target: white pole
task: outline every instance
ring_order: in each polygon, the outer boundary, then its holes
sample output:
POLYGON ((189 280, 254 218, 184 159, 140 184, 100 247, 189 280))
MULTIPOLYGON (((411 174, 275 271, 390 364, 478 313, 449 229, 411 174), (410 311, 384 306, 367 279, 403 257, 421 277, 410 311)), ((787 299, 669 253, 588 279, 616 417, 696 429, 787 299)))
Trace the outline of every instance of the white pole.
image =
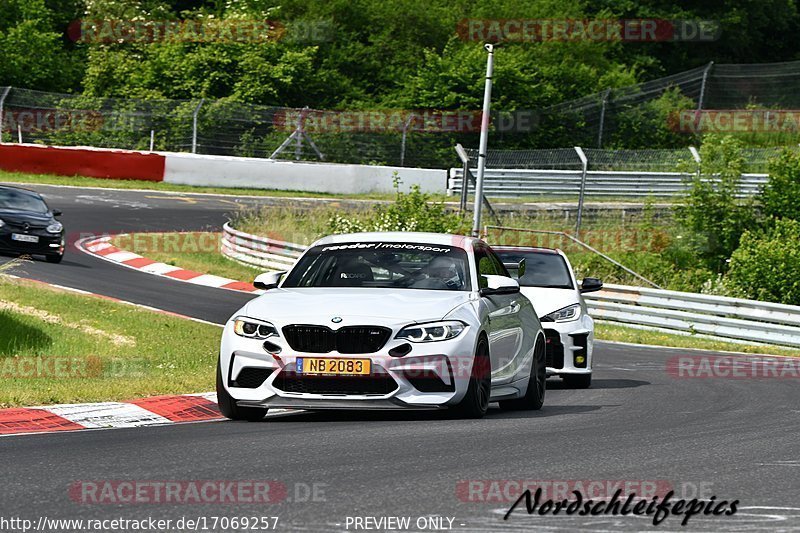
POLYGON ((151 153, 154 149, 154 130, 151 130, 150 135, 150 151, 151 153))
POLYGON ((21 124, 19 124, 17 125, 18 135, 18 140, 19 144, 21 144, 23 143, 23 139, 22 134, 21 124))
POLYGON ((481 213, 483 194, 483 185, 488 138, 492 84, 494 45, 486 43, 484 46, 488 53, 484 98, 482 116, 481 127, 476 184, 474 203, 474 215, 472 231, 472 235, 477 238, 480 234, 481 222, 481 213))

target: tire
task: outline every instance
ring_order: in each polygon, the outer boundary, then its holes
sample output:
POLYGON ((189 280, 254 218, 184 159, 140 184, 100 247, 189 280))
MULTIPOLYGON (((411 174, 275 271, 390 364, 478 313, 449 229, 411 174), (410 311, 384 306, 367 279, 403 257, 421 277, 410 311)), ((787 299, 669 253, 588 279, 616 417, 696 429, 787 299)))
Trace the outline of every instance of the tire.
POLYGON ((577 389, 588 389, 591 385, 592 374, 591 374, 569 375, 563 375, 562 378, 565 385, 570 388, 577 389))
POLYGON ((63 254, 49 254, 45 256, 45 258, 48 263, 61 263, 63 258, 63 254))
POLYGON ((216 389, 219 409, 224 416, 232 420, 237 420, 258 421, 262 420, 269 410, 266 408, 262 408, 240 407, 236 405, 236 400, 232 398, 225 388, 223 384, 219 361, 217 366, 216 389))
POLYGON ((491 392, 491 363, 487 338, 483 335, 479 340, 476 349, 467 393, 460 403, 451 408, 456 418, 471 419, 480 419, 485 415, 488 409, 491 392))
POLYGON ((534 349, 534 355, 531 368, 531 373, 526 393, 524 397, 518 399, 501 401, 500 408, 507 410, 537 410, 541 409, 544 403, 546 388, 546 374, 545 345, 543 341, 538 340, 534 349))

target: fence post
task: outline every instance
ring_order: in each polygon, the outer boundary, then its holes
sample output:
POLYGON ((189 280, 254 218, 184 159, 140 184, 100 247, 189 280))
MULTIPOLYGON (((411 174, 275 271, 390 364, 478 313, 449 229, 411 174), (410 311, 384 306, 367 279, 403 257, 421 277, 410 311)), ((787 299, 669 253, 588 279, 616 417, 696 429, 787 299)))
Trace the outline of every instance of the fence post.
POLYGON ((714 63, 713 61, 709 62, 704 71, 701 84, 700 95, 699 95, 697 111, 702 111, 704 103, 708 75, 714 63))
POLYGON ((602 138, 603 134, 605 117, 607 101, 611 91, 610 87, 604 93, 602 99, 602 104, 600 118, 599 122, 598 143, 598 149, 602 148, 602 138))
POLYGON ((18 143, 21 144, 23 143, 23 139, 22 132, 21 124, 18 123, 17 125, 18 137, 18 143))
POLYGON ((581 147, 576 146, 574 148, 582 163, 582 173, 578 205, 575 237, 579 239, 580 237, 580 232, 582 221, 583 208, 588 167, 588 159, 581 147))
POLYGON ((197 129, 198 116, 200 109, 204 102, 202 98, 194 110, 193 115, 192 145, 192 153, 196 153, 197 143, 197 129))
POLYGON ((151 129, 150 136, 150 150, 148 151, 152 152, 154 149, 154 130, 151 129))
POLYGON ((400 166, 404 166, 404 160, 406 148, 407 131, 410 124, 413 118, 413 114, 407 118, 404 124, 402 134, 401 143, 400 166))
POLYGON ((4 118, 5 118, 4 111, 4 103, 12 87, 8 85, 5 89, 0 97, 0 143, 4 142, 2 136, 3 132, 4 118))

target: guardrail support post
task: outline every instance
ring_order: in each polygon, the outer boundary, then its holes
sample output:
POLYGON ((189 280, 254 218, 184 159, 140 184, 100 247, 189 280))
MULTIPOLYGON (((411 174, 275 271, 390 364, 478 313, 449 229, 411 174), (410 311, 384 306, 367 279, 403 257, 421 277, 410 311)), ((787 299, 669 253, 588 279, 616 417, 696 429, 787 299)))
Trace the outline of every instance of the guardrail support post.
POLYGON ((696 174, 699 179, 701 171, 700 166, 701 162, 701 158, 698 151, 695 147, 691 146, 690 145, 689 150, 695 162, 697 167, 696 174))
POLYGON ((197 145, 198 115, 201 108, 204 102, 202 98, 194 110, 193 115, 192 141, 192 153, 196 153, 197 145))
POLYGON ((4 142, 2 137, 3 131, 3 126, 5 121, 4 108, 4 103, 12 87, 8 85, 4 90, 0 98, 0 143, 4 142))
POLYGON ((576 227, 575 234, 576 238, 580 238, 580 233, 582 221, 583 208, 587 175, 588 167, 588 159, 581 147, 574 147, 574 148, 582 163, 582 173, 578 205, 576 227))
POLYGON ((467 209, 469 182, 468 176, 469 170, 469 157, 461 144, 457 143, 455 149, 462 163, 462 182, 460 199, 459 210, 459 215, 463 214, 467 209))

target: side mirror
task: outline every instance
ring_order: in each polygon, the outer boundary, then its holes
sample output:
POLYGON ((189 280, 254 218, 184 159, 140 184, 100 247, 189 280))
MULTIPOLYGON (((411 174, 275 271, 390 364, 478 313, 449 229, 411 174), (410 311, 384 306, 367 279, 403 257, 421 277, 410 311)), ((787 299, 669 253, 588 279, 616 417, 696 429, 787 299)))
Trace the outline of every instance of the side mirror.
POLYGON ((506 294, 514 294, 520 292, 519 283, 514 279, 509 277, 494 275, 483 275, 487 282, 487 286, 479 290, 481 296, 499 295, 506 294))
POLYGON ((503 263, 506 268, 513 279, 518 279, 524 276, 525 272, 525 257, 518 262, 505 262, 503 263))
POLYGON ((595 278, 584 278, 581 283, 580 290, 581 293, 586 293, 598 291, 603 288, 603 283, 601 279, 595 278))
POLYGON ((281 279, 286 273, 286 271, 276 271, 272 272, 268 272, 258 275, 255 279, 253 284, 257 289, 266 290, 276 288, 279 284, 281 279))
POLYGON ((62 215, 62 211, 58 209, 54 209, 52 210, 52 214, 54 217, 58 217, 62 215))

